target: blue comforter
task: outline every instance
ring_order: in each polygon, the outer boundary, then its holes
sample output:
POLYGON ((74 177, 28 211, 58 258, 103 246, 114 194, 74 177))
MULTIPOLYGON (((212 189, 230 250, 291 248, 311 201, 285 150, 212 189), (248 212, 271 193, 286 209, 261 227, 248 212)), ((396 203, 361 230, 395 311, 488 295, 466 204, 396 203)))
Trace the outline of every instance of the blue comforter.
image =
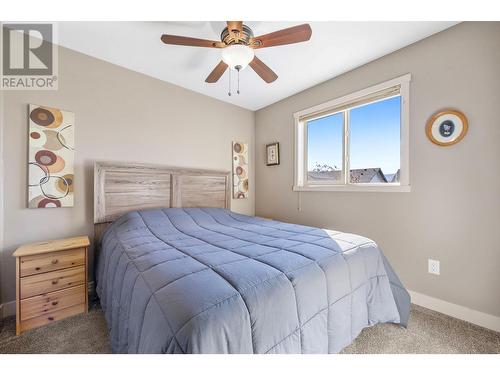
POLYGON ((104 235, 97 268, 97 290, 107 321, 113 351, 119 353, 336 353, 353 341, 363 328, 381 322, 390 322, 406 325, 409 313, 410 298, 376 244, 369 239, 356 235, 240 215, 224 209, 170 208, 130 212, 114 222, 104 235))

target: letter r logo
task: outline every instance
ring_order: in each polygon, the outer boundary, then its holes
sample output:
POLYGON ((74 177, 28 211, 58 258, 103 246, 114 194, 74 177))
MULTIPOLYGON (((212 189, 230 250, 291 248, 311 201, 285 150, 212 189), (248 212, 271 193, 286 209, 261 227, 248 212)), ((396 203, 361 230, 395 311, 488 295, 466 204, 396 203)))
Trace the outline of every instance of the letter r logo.
POLYGON ((52 24, 2 24, 3 71, 3 75, 36 75, 40 76, 53 74, 53 33, 52 24))

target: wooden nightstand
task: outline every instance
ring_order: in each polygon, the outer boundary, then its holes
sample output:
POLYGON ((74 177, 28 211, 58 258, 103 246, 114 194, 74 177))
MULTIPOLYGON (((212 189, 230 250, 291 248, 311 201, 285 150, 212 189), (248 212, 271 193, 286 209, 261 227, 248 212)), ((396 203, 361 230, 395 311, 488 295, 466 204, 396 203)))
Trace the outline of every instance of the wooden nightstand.
POLYGON ((87 273, 89 240, 87 236, 82 236, 65 239, 24 245, 18 248, 13 254, 16 258, 16 334, 74 315, 88 311, 87 273))

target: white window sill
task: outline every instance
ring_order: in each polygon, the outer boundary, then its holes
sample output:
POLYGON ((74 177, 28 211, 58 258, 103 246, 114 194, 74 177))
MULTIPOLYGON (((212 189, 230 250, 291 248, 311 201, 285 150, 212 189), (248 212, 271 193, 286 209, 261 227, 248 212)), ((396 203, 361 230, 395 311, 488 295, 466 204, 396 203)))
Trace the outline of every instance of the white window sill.
POLYGON ((301 186, 293 185, 293 191, 302 191, 307 192, 311 191, 322 192, 411 192, 411 188, 410 185, 388 184, 387 183, 381 184, 368 183, 366 184, 332 185, 311 185, 301 186))

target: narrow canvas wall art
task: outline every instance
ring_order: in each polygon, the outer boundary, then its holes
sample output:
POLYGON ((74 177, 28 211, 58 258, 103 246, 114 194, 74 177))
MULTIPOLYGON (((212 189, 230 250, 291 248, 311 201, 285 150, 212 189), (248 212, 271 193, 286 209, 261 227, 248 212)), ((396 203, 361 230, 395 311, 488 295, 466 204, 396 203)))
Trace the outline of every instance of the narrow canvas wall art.
POLYGON ((232 145, 233 153, 233 198, 238 199, 243 199, 248 197, 248 146, 246 143, 238 142, 234 141, 232 145))
POLYGON ((74 201, 74 135, 75 117, 74 113, 57 109, 29 104, 29 147, 28 170, 28 204, 29 208, 62 207, 73 207, 74 201))

